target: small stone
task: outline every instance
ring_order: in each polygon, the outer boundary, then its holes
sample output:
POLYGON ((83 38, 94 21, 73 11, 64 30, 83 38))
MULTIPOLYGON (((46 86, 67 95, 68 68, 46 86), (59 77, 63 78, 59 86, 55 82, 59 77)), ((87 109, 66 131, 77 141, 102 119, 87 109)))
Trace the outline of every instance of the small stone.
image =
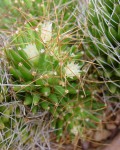
POLYGON ((89 129, 86 134, 87 134, 87 137, 92 137, 94 133, 94 131, 89 129))
POLYGON ((86 150, 88 150, 90 145, 90 142, 88 141, 81 141, 83 149, 86 150))
POLYGON ((107 130, 104 129, 100 131, 96 131, 93 138, 94 138, 94 140, 99 142, 100 141, 107 139, 111 134, 111 132, 107 130))
POLYGON ((117 114, 115 121, 115 124, 118 125, 120 124, 120 114, 117 114))
POLYGON ((101 150, 120 150, 120 134, 118 134, 112 141, 109 145, 108 143, 108 146, 107 146, 101 150))
POLYGON ((116 128, 116 125, 114 124, 106 124, 106 128, 109 130, 112 130, 116 128))

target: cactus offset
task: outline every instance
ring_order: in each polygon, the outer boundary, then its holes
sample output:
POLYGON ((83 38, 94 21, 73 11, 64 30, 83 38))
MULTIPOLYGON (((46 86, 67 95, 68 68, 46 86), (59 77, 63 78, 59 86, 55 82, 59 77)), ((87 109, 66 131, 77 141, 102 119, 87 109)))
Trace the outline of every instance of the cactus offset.
POLYGON ((100 76, 104 77, 109 82, 105 81, 108 86, 111 93, 115 93, 119 94, 120 86, 120 56, 119 58, 120 52, 120 45, 119 47, 120 41, 120 1, 118 0, 98 0, 100 1, 94 0, 90 0, 88 8, 89 8, 88 12, 87 13, 87 23, 88 31, 87 35, 86 40, 89 44, 88 48, 85 45, 87 52, 88 56, 92 56, 100 66, 99 69, 100 76))

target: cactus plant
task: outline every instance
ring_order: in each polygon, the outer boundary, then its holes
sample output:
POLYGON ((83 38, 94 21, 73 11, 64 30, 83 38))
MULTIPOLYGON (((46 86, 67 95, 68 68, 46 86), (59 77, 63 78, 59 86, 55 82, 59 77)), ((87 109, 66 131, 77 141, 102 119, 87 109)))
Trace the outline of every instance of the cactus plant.
MULTIPOLYGON (((50 1, 48 0, 45 1, 41 0, 6 0, 4 1, 0 0, 0 6, 1 16, 0 14, 1 20, 1 28, 8 29, 9 27, 10 31, 12 31, 16 29, 16 27, 20 26, 24 23, 22 22, 28 22, 34 20, 39 23, 41 21, 47 20, 51 20, 59 24, 60 25, 62 30, 64 30, 65 33, 67 28, 68 31, 73 30, 73 27, 71 30, 71 28, 75 22, 75 15, 77 12, 76 6, 77 4, 77 0, 71 0, 73 1, 66 0, 62 0, 58 2, 57 0, 50 1), (4 10, 8 10, 7 12, 4 10)), ((61 31, 58 27, 59 32, 61 32, 61 31)), ((76 31, 75 27, 74 28, 74 31, 75 29, 76 31)))
MULTIPOLYGON (((44 148, 45 147, 44 145, 45 141, 44 138, 49 140, 47 135, 49 132, 46 126, 46 121, 44 121, 44 126, 42 121, 45 116, 45 113, 40 112, 38 113, 41 113, 41 118, 34 118, 37 116, 31 116, 31 120, 30 122, 29 117, 27 111, 24 106, 24 105, 21 104, 21 102, 17 101, 15 92, 11 87, 11 82, 6 67, 7 65, 5 59, 3 60, 1 57, 0 62, 0 67, 1 65, 0 72, 0 149, 3 150, 9 149, 10 150, 15 149, 17 145, 18 150, 19 149, 28 149, 28 144, 29 146, 30 147, 35 148, 37 144, 35 143, 39 143, 39 146, 44 148), (45 130, 45 132, 42 131, 45 130), (36 133, 37 130, 37 135, 36 133)), ((36 100, 38 96, 39 95, 34 95, 34 105, 37 105, 37 101, 36 100)), ((35 112, 35 108, 31 111, 35 112)), ((4 56, 3 54, 2 57, 4 56)))
POLYGON ((99 64, 98 67, 98 71, 100 75, 104 80, 109 89, 112 94, 114 93, 119 94, 120 90, 120 56, 119 58, 120 52, 120 45, 119 47, 120 39, 120 1, 118 0, 98 0, 100 1, 94 0, 90 0, 89 2, 87 14, 87 33, 85 33, 86 38, 85 41, 86 42, 90 44, 87 47, 85 44, 85 48, 89 57, 92 57, 97 64, 99 64))
MULTIPOLYGON (((52 119, 51 123, 51 127, 59 130, 55 130, 58 137, 63 136, 63 132, 67 130, 72 134, 76 135, 82 133, 85 126, 87 127, 95 127, 96 122, 99 123, 99 113, 97 113, 96 100, 93 96, 92 91, 90 93, 89 88, 82 86, 80 77, 81 78, 83 73, 82 69, 85 64, 84 61, 81 60, 84 53, 76 45, 66 44, 61 42, 61 46, 52 38, 56 39, 50 22, 43 22, 37 31, 32 29, 32 27, 29 23, 25 24, 24 28, 14 35, 11 45, 15 45, 5 49, 6 56, 10 64, 9 71, 12 76, 13 85, 13 89, 16 93, 18 98, 22 101, 25 106, 30 108, 32 113, 37 113, 41 109, 48 111, 51 115, 52 119), (43 32, 43 26, 44 28, 44 35, 42 38, 43 32), (90 105, 91 101, 92 101, 94 105, 90 105), (47 28, 45 29, 46 24, 47 24, 47 28), (85 92, 83 90, 85 87, 85 92), (49 29, 49 31, 46 30, 49 29)), ((100 104, 99 107, 102 108, 104 104, 100 104)))
MULTIPOLYGON (((83 84, 81 80, 84 73, 83 68, 85 64, 83 60, 82 61, 83 52, 80 48, 75 45, 77 27, 76 29, 75 21, 76 9, 74 5, 76 1, 69 2, 68 0, 60 1, 58 5, 56 0, 54 2, 50 1, 36 1, 36 2, 32 0, 12 1, 5 0, 3 4, 7 9, 9 5, 9 7, 13 16, 17 16, 18 18, 23 19, 24 25, 19 24, 17 30, 13 36, 10 45, 7 45, 4 50, 8 61, 8 69, 11 76, 10 80, 12 87, 11 89, 15 94, 17 98, 25 107, 27 111, 27 109, 34 114, 35 114, 41 110, 51 113, 51 126, 55 131, 58 137, 64 136, 63 132, 64 134, 67 130, 72 135, 78 135, 83 133, 85 129, 91 128, 95 128, 96 124, 100 122, 100 118, 99 109, 104 108, 104 104, 100 103, 98 104, 94 95, 94 91, 83 84), (23 17, 19 16, 17 9, 21 7, 18 12, 23 13, 23 17), (72 14, 68 13, 73 10, 72 14), (16 7, 15 10, 11 8, 16 7), (51 8, 55 8, 54 10, 51 8)), ((28 140, 29 142, 29 135, 31 134, 25 132, 25 135, 21 136, 23 140, 23 145, 28 140)), ((4 126, 5 121, 10 123, 11 119, 3 119, 4 121, 1 126, 3 131, 5 131, 4 126)), ((18 107, 15 112, 19 119, 20 111, 18 107)), ((19 131, 24 134, 24 127, 19 131)), ((16 23, 14 19, 11 21, 16 23)), ((8 21, 7 25, 10 20, 5 20, 8 21)), ((20 137, 19 135, 14 137, 20 137)), ((4 141, 2 143, 4 146, 4 141)))

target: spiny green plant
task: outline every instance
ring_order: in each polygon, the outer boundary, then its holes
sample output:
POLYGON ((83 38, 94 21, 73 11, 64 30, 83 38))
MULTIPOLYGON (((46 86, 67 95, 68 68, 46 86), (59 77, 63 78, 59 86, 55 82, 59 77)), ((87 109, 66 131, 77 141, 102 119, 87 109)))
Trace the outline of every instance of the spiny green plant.
MULTIPOLYGON (((11 23, 16 22, 14 16, 20 17, 24 23, 24 27, 21 27, 21 24, 18 25, 19 27, 16 32, 16 34, 12 36, 11 46, 6 47, 5 51, 9 64, 9 72, 11 75, 11 79, 12 89, 16 94, 17 98, 24 104, 26 108, 29 108, 32 113, 36 114, 40 110, 48 111, 52 115, 51 124, 52 128, 57 129, 56 132, 58 136, 62 136, 64 131, 68 130, 72 134, 76 135, 78 134, 82 134, 84 129, 88 129, 90 127, 95 127, 96 123, 99 123, 100 119, 99 118, 100 114, 97 112, 98 108, 104 108, 103 104, 97 103, 92 90, 87 87, 82 85, 81 78, 83 73, 82 68, 85 64, 82 58, 83 52, 77 47, 72 43, 76 41, 75 35, 76 29, 74 14, 76 16, 75 9, 75 5, 72 5, 74 1, 71 2, 67 1, 60 1, 58 5, 56 0, 50 5, 48 5, 47 1, 43 1, 43 5, 40 1, 36 1, 35 5, 38 7, 37 2, 41 3, 41 7, 45 6, 45 11, 41 8, 40 10, 34 9, 33 5, 29 8, 27 8, 26 1, 21 1, 23 3, 18 3, 19 1, 15 1, 17 4, 13 5, 13 1, 9 1, 9 5, 7 5, 7 0, 6 1, 5 7, 10 9, 13 19, 11 23), (19 16, 18 10, 23 17, 19 16), (72 14, 68 13, 73 10, 72 14), (15 5, 16 9, 12 9, 15 5), (52 30, 52 25, 53 27, 53 33, 52 30), (22 7, 19 9, 17 8, 22 7)), ((33 1, 27 1, 31 3, 33 1)), ((9 22, 11 20, 5 20, 9 22)))
MULTIPOLYGON (((22 106, 24 110, 24 106, 18 103, 19 102, 15 102, 7 103, 5 102, 0 105, 0 136, 0 149, 3 150, 9 149, 11 150, 16 148, 16 146, 21 149, 34 148, 37 146, 38 147, 45 147, 44 144, 46 139, 49 140, 47 136, 48 132, 49 134, 48 128, 46 124, 46 122, 44 119, 44 124, 42 121, 45 116, 45 114, 44 113, 40 115, 41 116, 36 119, 35 120, 34 116, 28 117, 30 116, 25 116, 26 112, 25 113, 23 109, 22 111, 22 106), (36 144, 40 143, 39 144, 39 145, 36 144)), ((50 143, 45 143, 48 144, 50 143)), ((47 145, 46 146, 47 148, 47 145)))
POLYGON ((24 107, 19 100, 17 101, 15 92, 11 89, 12 85, 10 80, 10 76, 7 69, 7 63, 5 57, 5 53, 4 55, 3 49, 1 49, 0 56, 0 149, 3 150, 8 150, 6 149, 12 150, 16 149, 16 146, 19 149, 29 149, 33 148, 33 150, 36 146, 39 147, 43 147, 43 149, 46 147, 47 149, 47 144, 50 146, 49 141, 49 139, 47 134, 49 133, 48 128, 46 125, 46 121, 45 119, 43 123, 43 118, 45 117, 45 113, 39 112, 39 117, 38 115, 36 120, 36 116, 30 116, 25 115, 28 114, 24 107), (48 141, 47 143, 46 142, 45 140, 47 140, 48 141), (46 146, 45 146, 44 146, 45 142, 46 144, 46 146), (39 146, 36 144, 39 143, 39 146), (45 130, 45 132, 42 131, 45 130))
MULTIPOLYGON (((46 120, 45 118, 43 123, 43 118, 44 118, 46 114, 41 112, 38 112, 37 117, 33 115, 29 116, 29 114, 25 108, 17 98, 16 100, 16 95, 14 91, 13 91, 11 87, 12 87, 10 80, 10 76, 7 71, 6 67, 6 63, 5 59, 0 58, 0 67, 1 65, 0 72, 0 148, 1 150, 5 150, 7 149, 12 150, 16 149, 16 145, 18 149, 24 149, 33 148, 33 150, 36 146, 39 147, 43 147, 43 149, 49 145, 49 142, 47 144, 45 141, 45 140, 50 141, 47 134, 49 133, 48 128, 46 124, 46 120), (46 143, 46 145, 45 147, 44 145, 46 143), (45 130, 45 132, 42 131, 45 130), (36 144, 39 143, 39 145, 36 144)), ((4 57, 4 55, 1 56, 4 57)))
POLYGON ((87 55, 91 57, 92 55, 93 61, 95 61, 98 65, 98 71, 100 75, 103 79, 108 87, 111 93, 114 93, 119 94, 120 90, 120 41, 120 1, 118 0, 98 0, 100 1, 94 0, 90 0, 89 2, 87 14, 87 33, 85 33, 86 38, 85 42, 90 43, 87 47, 85 43, 85 48, 87 52, 87 55))
POLYGON ((13 31, 16 27, 20 26, 24 23, 22 22, 34 20, 36 19, 36 21, 52 20, 61 26, 63 23, 64 27, 64 31, 68 30, 69 31, 71 27, 73 27, 74 22, 75 24, 75 16, 77 12, 76 8, 77 2, 77 0, 71 0, 73 1, 65 0, 60 0, 59 2, 56 0, 51 1, 47 0, 46 1, 42 0, 6 0, 4 1, 0 0, 0 7, 1 13, 0 17, 2 21, 1 22, 1 28, 5 29, 6 28, 11 30, 11 26, 13 31), (68 23, 69 21, 69 24, 68 23), (69 29, 68 27, 69 26, 69 29))
MULTIPOLYGON (((41 109, 49 112, 52 116, 51 126, 56 129, 56 133, 58 137, 63 136, 63 131, 68 131, 72 134, 78 134, 82 133, 85 127, 95 127, 95 124, 100 122, 99 115, 101 114, 97 113, 97 105, 96 100, 93 95, 85 85, 85 88, 82 84, 81 78, 83 73, 82 69, 85 64, 82 58, 84 52, 75 45, 67 44, 62 41, 58 41, 55 33, 54 27, 50 21, 45 22, 41 23, 37 30, 33 29, 30 23, 26 23, 23 28, 18 31, 13 37, 11 44, 14 45, 5 49, 6 56, 9 62, 9 71, 12 77, 13 91, 15 91, 18 99, 22 101, 25 106, 29 106, 31 112, 35 114, 41 109), (92 101, 93 105, 90 105, 92 101)), ((98 105, 100 108, 104 107, 103 104, 98 105)))
MULTIPOLYGON (((14 129, 16 128, 17 124, 17 119, 15 118, 19 118, 19 117, 18 113, 16 113, 15 112, 16 108, 15 110, 15 105, 5 102, 1 104, 0 105, 0 133, 1 131, 0 146, 2 148, 7 146, 10 147, 4 143, 9 143, 15 135, 13 134, 15 134, 15 130, 14 129)), ((20 109, 16 107, 17 108, 17 112, 20 112, 19 111, 20 109)))

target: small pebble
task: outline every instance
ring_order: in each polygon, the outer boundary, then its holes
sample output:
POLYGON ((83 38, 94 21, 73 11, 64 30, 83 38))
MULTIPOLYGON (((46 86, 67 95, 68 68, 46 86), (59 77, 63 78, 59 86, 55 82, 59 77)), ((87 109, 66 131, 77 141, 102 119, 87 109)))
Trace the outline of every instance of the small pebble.
POLYGON ((114 124, 106 124, 106 128, 109 130, 114 130, 116 127, 116 125, 114 124))
POLYGON ((115 121, 115 124, 118 125, 120 124, 120 114, 117 114, 115 121))
POLYGON ((111 134, 111 132, 107 130, 104 129, 100 131, 96 131, 93 137, 95 141, 99 141, 97 142, 107 139, 111 134))

